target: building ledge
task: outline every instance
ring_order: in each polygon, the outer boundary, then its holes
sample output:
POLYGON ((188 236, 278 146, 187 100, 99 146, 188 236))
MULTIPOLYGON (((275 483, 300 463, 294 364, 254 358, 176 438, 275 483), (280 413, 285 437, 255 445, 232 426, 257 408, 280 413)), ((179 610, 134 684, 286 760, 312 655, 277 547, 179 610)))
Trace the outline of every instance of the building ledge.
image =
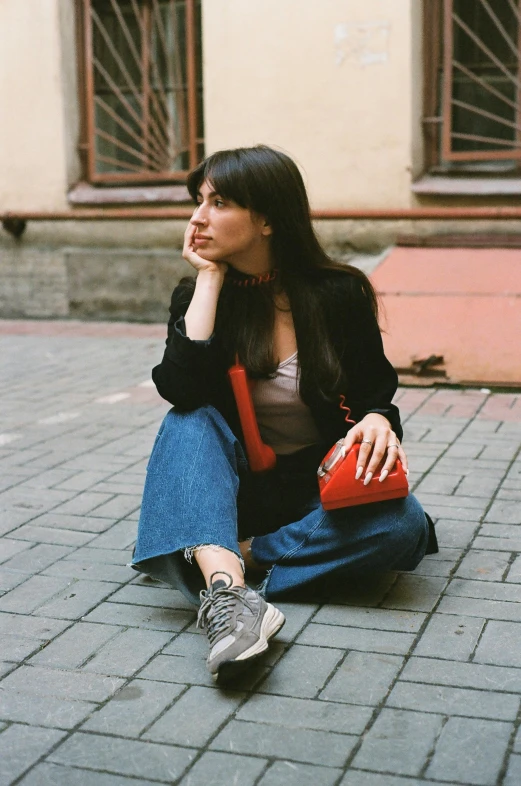
POLYGON ((427 174, 421 177, 413 183, 412 190, 416 195, 441 196, 447 195, 458 196, 490 196, 521 195, 521 178, 513 177, 487 177, 465 176, 453 177, 427 174))
POLYGON ((180 204, 191 202, 191 198, 185 185, 151 186, 137 186, 97 187, 85 182, 79 182, 68 193, 68 202, 73 205, 119 205, 123 204, 142 205, 153 205, 180 204))

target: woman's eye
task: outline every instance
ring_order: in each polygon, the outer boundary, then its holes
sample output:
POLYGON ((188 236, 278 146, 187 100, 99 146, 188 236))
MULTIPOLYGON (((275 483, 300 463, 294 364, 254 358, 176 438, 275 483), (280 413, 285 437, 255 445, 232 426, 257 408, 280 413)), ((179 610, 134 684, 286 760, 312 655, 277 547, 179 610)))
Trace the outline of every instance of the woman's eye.
POLYGON ((215 205, 218 207, 223 207, 224 205, 224 201, 220 199, 216 199, 215 201, 215 205))

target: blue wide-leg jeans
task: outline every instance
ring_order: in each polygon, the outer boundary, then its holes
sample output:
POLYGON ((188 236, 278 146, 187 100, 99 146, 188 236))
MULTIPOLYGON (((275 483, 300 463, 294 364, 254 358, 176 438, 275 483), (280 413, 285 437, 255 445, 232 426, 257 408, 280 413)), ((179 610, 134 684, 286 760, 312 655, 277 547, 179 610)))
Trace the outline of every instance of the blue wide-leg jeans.
POLYGON ((413 495, 402 499, 326 511, 321 507, 315 470, 326 451, 325 446, 278 458, 277 470, 263 475, 253 475, 249 470, 241 445, 220 413, 210 405, 188 413, 168 412, 160 428, 149 461, 132 567, 179 589, 196 605, 205 583, 198 566, 189 559, 192 549, 203 544, 219 546, 240 555, 238 541, 254 535, 250 551, 256 564, 271 566, 260 591, 269 599, 281 596, 325 577, 337 575, 339 580, 379 571, 414 569, 424 556, 428 541, 428 523, 422 507, 413 495))

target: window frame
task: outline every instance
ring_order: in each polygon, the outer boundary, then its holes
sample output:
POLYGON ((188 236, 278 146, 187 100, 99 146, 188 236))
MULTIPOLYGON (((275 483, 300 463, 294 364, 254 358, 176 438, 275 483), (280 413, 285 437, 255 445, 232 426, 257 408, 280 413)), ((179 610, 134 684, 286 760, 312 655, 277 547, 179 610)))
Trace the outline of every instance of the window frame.
MULTIPOLYGON (((76 0, 76 23, 77 61, 79 81, 80 136, 78 147, 83 180, 95 186, 128 186, 130 191, 133 186, 153 186, 181 184, 185 183, 189 171, 202 160, 198 150, 204 140, 198 136, 198 103, 196 25, 196 0, 183 0, 186 16, 185 40, 186 52, 186 83, 187 87, 186 114, 188 164, 187 170, 169 171, 152 171, 144 169, 138 172, 110 172, 100 173, 96 168, 96 140, 93 44, 92 0, 76 0)), ((138 0, 151 6, 154 0, 138 0)))

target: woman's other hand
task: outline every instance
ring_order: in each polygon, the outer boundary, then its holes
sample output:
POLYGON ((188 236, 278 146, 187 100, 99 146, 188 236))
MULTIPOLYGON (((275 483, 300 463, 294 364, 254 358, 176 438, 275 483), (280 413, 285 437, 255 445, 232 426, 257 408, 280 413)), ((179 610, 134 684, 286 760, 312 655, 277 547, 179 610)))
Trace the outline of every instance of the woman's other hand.
POLYGON ((228 265, 224 262, 218 262, 207 260, 197 252, 197 247, 196 236, 199 230, 197 225, 190 222, 187 227, 184 236, 184 242, 182 255, 184 259, 192 265, 198 273, 202 272, 216 274, 224 278, 228 265))
POLYGON ((350 430, 344 441, 344 447, 346 454, 355 443, 360 443, 360 448, 357 465, 356 474, 357 479, 363 475, 365 468, 364 484, 368 485, 378 467, 384 462, 378 481, 383 482, 396 463, 397 458, 401 461, 404 471, 408 475, 408 464, 407 457, 388 421, 384 416, 376 413, 369 413, 350 430))

